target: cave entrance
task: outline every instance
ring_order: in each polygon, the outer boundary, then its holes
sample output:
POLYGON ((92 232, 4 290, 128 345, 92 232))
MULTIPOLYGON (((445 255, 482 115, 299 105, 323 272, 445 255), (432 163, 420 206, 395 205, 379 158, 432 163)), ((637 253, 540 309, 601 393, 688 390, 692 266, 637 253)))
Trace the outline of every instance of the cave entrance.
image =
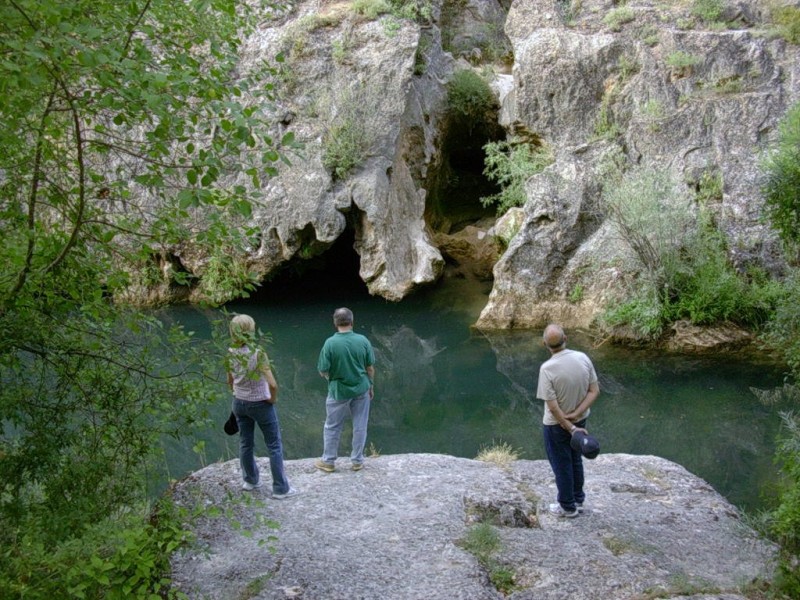
POLYGON ((428 191, 425 217, 428 224, 436 233, 453 234, 467 226, 496 216, 495 206, 483 207, 481 198, 498 193, 501 188, 483 174, 485 153, 483 148, 487 143, 504 139, 505 133, 498 123, 496 111, 491 111, 484 120, 475 122, 454 115, 448 118, 443 129, 440 166, 432 176, 426 187, 428 191))
MULTIPOLYGON (((309 298, 326 298, 333 304, 370 296, 367 287, 359 275, 360 265, 360 258, 354 247, 355 241, 355 231, 350 223, 333 244, 315 256, 303 258, 302 250, 260 286, 250 297, 255 301, 264 300, 292 304, 305 301, 309 298)), ((314 238, 313 228, 309 227, 310 243, 314 238)))

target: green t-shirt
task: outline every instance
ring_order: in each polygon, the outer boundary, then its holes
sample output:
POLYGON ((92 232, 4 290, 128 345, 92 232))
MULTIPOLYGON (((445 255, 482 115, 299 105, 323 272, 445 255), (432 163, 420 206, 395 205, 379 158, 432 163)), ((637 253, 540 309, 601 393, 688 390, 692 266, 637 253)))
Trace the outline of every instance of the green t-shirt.
POLYGON ((328 373, 328 395, 336 400, 347 400, 358 396, 368 391, 371 385, 367 372, 367 367, 374 365, 375 361, 373 349, 370 342, 365 336, 351 331, 336 333, 325 341, 319 356, 317 367, 321 373, 328 373))

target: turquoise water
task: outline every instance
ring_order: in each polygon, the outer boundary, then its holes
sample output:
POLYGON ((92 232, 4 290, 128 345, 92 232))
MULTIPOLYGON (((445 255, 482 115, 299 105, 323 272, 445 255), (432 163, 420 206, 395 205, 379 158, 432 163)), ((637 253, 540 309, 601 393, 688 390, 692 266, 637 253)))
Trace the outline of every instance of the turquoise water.
MULTIPOLYGON (((486 334, 470 329, 487 299, 489 285, 452 280, 397 304, 368 296, 362 288, 303 282, 292 289, 276 285, 256 300, 228 304, 227 310, 252 314, 260 328, 271 333, 272 342, 267 348, 281 389, 278 407, 287 459, 316 457, 320 454, 326 385, 314 368, 320 347, 333 330, 331 315, 336 306, 346 305, 355 312, 355 330, 370 337, 376 351, 376 394, 371 413, 368 446, 382 454, 429 452, 474 458, 483 446, 504 442, 517 449, 523 459, 544 459, 541 435, 542 403, 534 398, 539 365, 548 357, 538 331, 486 334)), ((676 462, 708 481, 733 503, 748 510, 766 505, 762 494, 778 477, 773 457, 781 407, 767 407, 758 402, 749 388, 770 388, 782 385, 783 373, 779 366, 722 356, 701 358, 619 348, 606 344, 596 348, 588 337, 568 330, 570 347, 587 352, 594 361, 602 390, 589 421, 589 430, 599 438, 603 452, 658 455, 676 462)), ((220 428, 229 411, 228 404, 214 408, 215 425, 201 439, 168 447, 170 476, 178 478, 208 463, 237 457, 237 437, 227 437, 220 428), (204 446, 199 454, 191 449, 198 440, 204 446)), ((202 335, 208 335, 210 319, 219 318, 219 312, 176 306, 168 314, 202 335)), ((265 456, 263 439, 256 450, 265 456)), ((343 445, 341 453, 347 457, 350 448, 343 445)))

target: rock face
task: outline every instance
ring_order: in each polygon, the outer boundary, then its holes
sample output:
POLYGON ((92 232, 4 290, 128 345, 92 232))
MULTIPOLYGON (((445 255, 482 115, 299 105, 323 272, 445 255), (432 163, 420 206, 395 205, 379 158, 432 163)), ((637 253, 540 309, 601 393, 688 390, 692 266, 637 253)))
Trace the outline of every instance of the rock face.
MULTIPOLYGON (((758 161, 788 107, 800 98, 800 64, 798 48, 769 33, 768 11, 759 0, 727 1, 719 23, 704 23, 687 2, 584 0, 500 0, 431 1, 424 13, 363 15, 351 1, 299 0, 267 16, 244 45, 242 70, 283 53, 276 80, 276 138, 291 130, 305 148, 268 183, 265 198, 246 225, 260 231, 251 248, 233 258, 241 270, 267 280, 281 269, 324 254, 337 239, 352 239, 360 262, 359 273, 371 293, 395 301, 443 276, 446 261, 457 268, 446 271, 494 279, 493 292, 476 325, 481 329, 536 327, 555 319, 570 327, 588 327, 609 302, 618 301, 639 270, 606 220, 602 203, 605 164, 615 152, 627 164, 667 169, 676 185, 690 198, 708 181, 718 182, 718 191, 704 199, 716 226, 725 234, 733 264, 742 270, 755 263, 776 273, 784 263, 775 237, 762 221, 758 161), (527 204, 515 218, 514 237, 498 246, 485 234, 494 231, 484 212, 464 209, 464 190, 484 194, 482 144, 516 135, 545 144, 556 158, 551 166, 526 182, 527 204), (446 89, 456 71, 471 68, 488 79, 500 109, 465 128, 483 131, 486 139, 468 139, 473 133, 455 132, 446 89), (457 152, 471 173, 454 172, 457 152), (449 216, 440 213, 446 204, 458 205, 449 216)), ((164 286, 163 299, 201 299, 209 260, 188 239, 184 247, 172 249, 159 267, 166 281, 174 269, 201 283, 189 291, 164 286)))
MULTIPOLYGON (((178 504, 202 509, 193 525, 197 543, 173 555, 173 575, 176 586, 191 598, 230 599, 246 597, 280 599, 332 600, 356 598, 389 600, 576 599, 611 598, 621 600, 658 593, 658 597, 742 599, 737 590, 757 577, 770 577, 774 547, 758 539, 739 519, 737 511, 707 484, 674 463, 653 456, 603 455, 586 463, 587 485, 586 512, 574 520, 560 519, 547 513, 547 504, 555 499, 555 485, 547 462, 519 460, 506 467, 443 455, 417 454, 371 457, 362 471, 353 472, 340 460, 335 474, 318 472, 310 459, 287 461, 288 477, 301 494, 285 500, 270 499, 269 483, 252 494, 241 491, 237 460, 211 465, 177 484, 172 493, 178 504), (468 530, 484 522, 500 536, 497 549, 480 562, 467 548, 468 530), (499 572, 510 573, 514 584, 505 597, 496 587, 499 572), (212 516, 211 507, 223 508, 222 515, 212 516)), ((266 459, 260 460, 261 473, 270 473, 266 459)))
POLYGON ((558 320, 569 326, 588 326, 607 302, 620 294, 622 279, 635 275, 620 259, 619 241, 599 216, 602 175, 597 172, 610 140, 622 149, 628 164, 665 167, 691 198, 703 177, 720 177, 723 193, 708 204, 718 227, 726 234, 733 262, 739 268, 754 263, 774 270, 781 267, 776 239, 762 223, 758 160, 787 107, 798 100, 798 48, 759 34, 765 16, 761 3, 743 1, 727 7, 722 19, 736 23, 733 29, 709 29, 680 3, 628 2, 622 10, 600 1, 583 2, 577 13, 565 14, 565 3, 554 0, 520 0, 512 4, 505 27, 514 50, 513 84, 503 97, 502 124, 509 130, 530 130, 557 149, 557 160, 546 172, 529 180, 523 227, 495 268, 495 287, 477 325, 483 328, 531 327, 558 320), (615 10, 625 12, 625 18, 610 19, 615 10))

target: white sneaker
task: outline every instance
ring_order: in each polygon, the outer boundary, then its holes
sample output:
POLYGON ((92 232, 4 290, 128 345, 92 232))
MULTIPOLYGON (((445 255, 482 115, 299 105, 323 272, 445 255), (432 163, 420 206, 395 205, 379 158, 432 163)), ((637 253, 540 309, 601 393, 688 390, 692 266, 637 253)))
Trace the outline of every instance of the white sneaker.
POLYGON ((247 491, 251 491, 261 487, 262 486, 262 482, 260 481, 254 484, 244 481, 241 488, 247 491))
POLYGON ((291 488, 285 493, 281 494, 275 494, 273 493, 272 497, 275 499, 283 499, 294 496, 298 495, 300 492, 294 488, 289 487, 291 488))
POLYGON ((578 513, 584 513, 584 504, 582 503, 576 503, 576 509, 578 513))
POLYGON ((576 518, 579 514, 578 510, 571 511, 567 511, 563 509, 559 503, 554 503, 549 505, 549 512, 554 515, 559 517, 568 518, 576 518))

